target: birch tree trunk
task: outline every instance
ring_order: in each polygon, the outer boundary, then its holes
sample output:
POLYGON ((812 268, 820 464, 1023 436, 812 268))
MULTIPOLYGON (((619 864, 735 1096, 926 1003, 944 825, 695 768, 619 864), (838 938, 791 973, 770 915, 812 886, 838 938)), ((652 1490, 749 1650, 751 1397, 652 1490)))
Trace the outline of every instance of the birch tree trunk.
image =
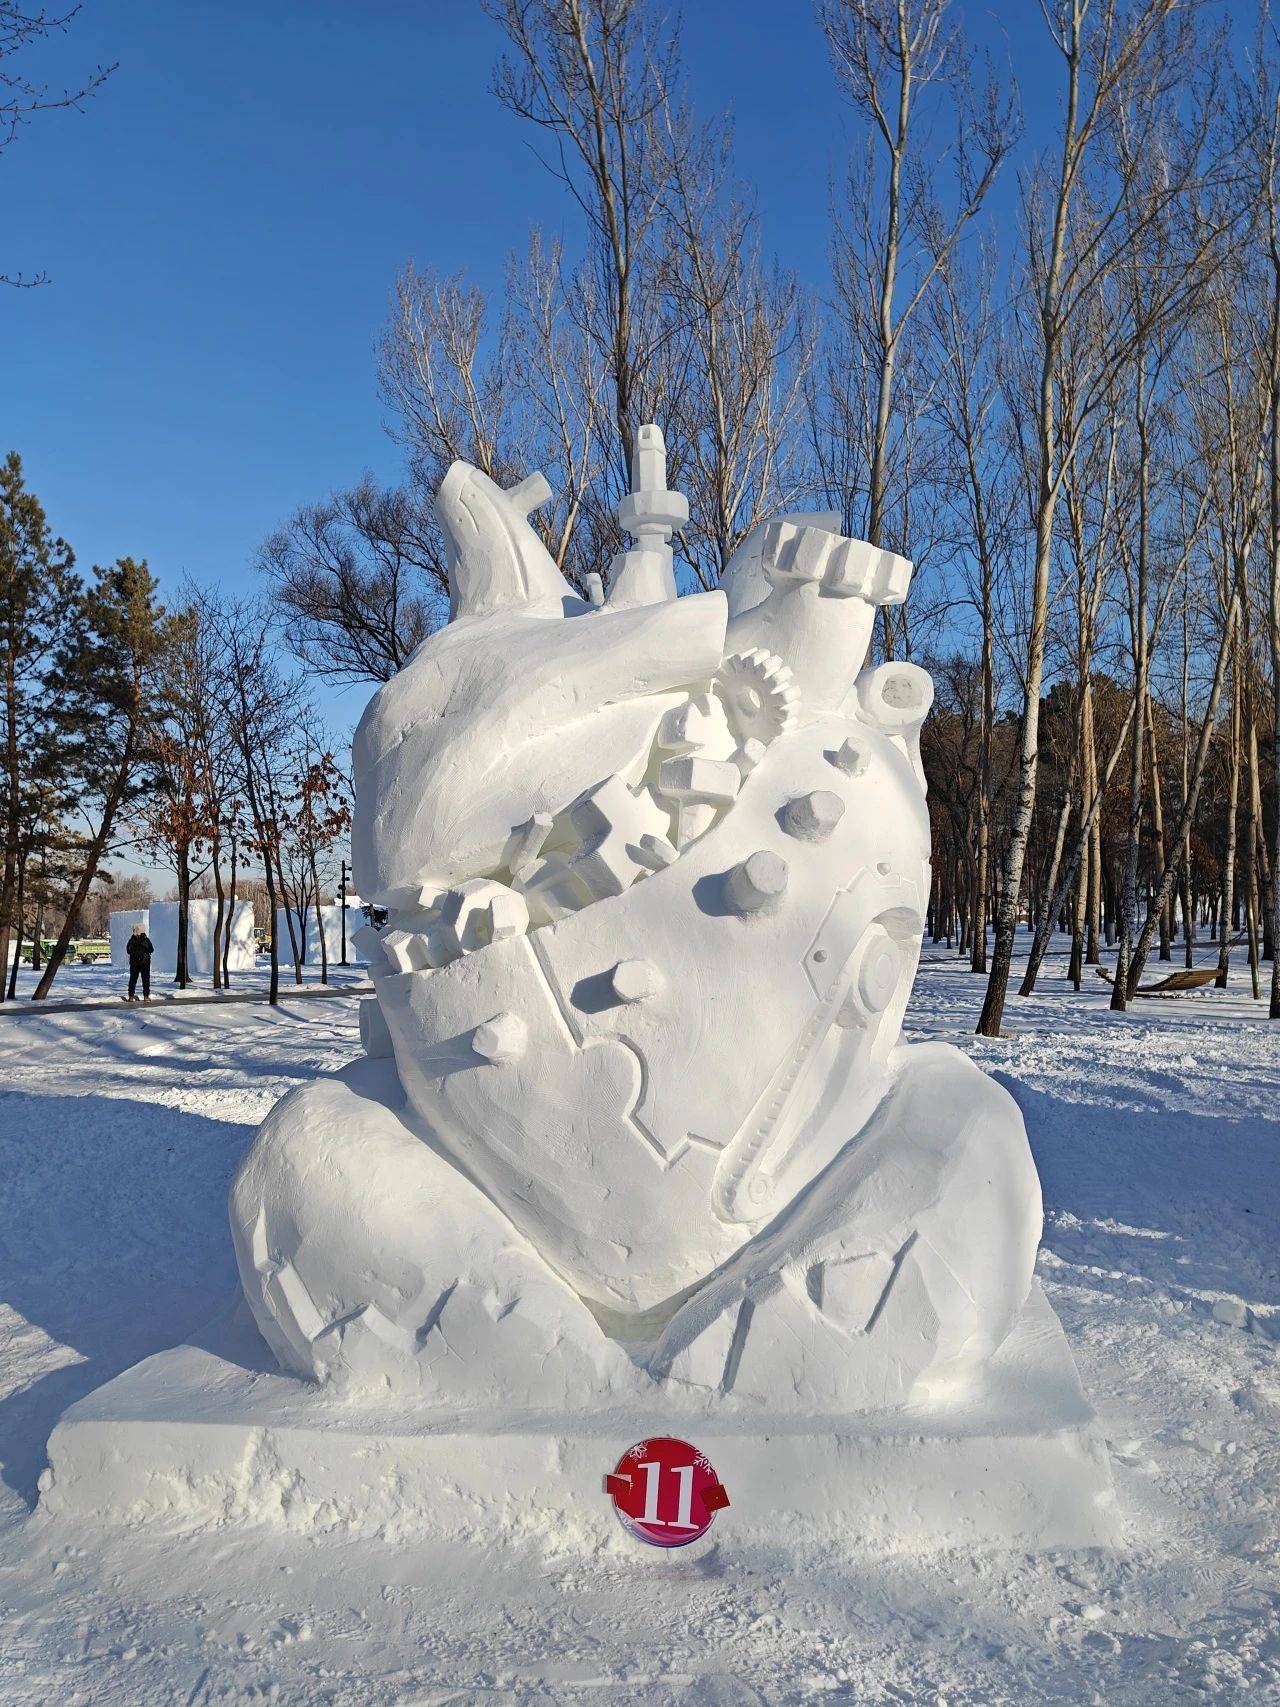
POLYGON ((1226 989, 1229 978, 1229 968, 1236 895, 1236 873, 1240 772, 1241 716, 1241 667, 1240 622, 1237 618, 1232 643, 1232 699, 1229 735, 1228 797, 1225 827, 1222 873, 1222 924, 1215 988, 1226 989))

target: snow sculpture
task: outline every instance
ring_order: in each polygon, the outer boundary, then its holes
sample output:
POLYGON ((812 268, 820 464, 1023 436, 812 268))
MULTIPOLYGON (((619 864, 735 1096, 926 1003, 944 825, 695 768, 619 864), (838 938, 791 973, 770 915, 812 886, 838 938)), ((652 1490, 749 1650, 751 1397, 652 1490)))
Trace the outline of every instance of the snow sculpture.
POLYGON ((390 912, 386 930, 355 933, 378 992, 361 1017, 368 1060, 286 1097, 262 1126, 232 1185, 231 1219, 244 1292, 260 1330, 285 1370, 351 1389, 389 1386, 442 1406, 555 1407, 657 1394, 674 1404, 845 1413, 963 1394, 1010 1330, 1028 1295, 1041 1224, 1039 1187, 1018 1110, 1006 1093, 949 1046, 899 1044, 929 889, 930 834, 917 737, 933 696, 929 676, 910 662, 862 669, 877 606, 905 598, 911 563, 837 532, 836 517, 788 515, 754 530, 727 567, 722 590, 677 599, 670 541, 688 507, 666 484, 662 433, 642 427, 620 520, 635 542, 612 562, 606 597, 578 598, 526 519, 550 493, 540 474, 505 492, 475 468, 455 463, 440 486, 437 512, 450 549, 451 618, 372 699, 355 736, 355 868, 362 895, 390 912))

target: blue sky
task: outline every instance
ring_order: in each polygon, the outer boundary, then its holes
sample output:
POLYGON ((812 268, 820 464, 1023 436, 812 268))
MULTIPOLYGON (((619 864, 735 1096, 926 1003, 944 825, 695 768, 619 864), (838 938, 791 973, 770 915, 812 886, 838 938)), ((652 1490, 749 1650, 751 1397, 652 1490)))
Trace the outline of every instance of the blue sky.
MULTIPOLYGON (((0 158, 0 271, 47 272, 53 282, 35 291, 0 291, 0 450, 16 447, 56 529, 72 543, 82 567, 126 553, 145 557, 169 588, 185 574, 247 590, 259 541, 297 506, 370 471, 389 481, 400 477, 401 454, 385 434, 372 353, 396 270, 409 257, 497 288, 504 259, 535 223, 576 240, 576 210, 530 150, 528 133, 488 93, 502 38, 474 0, 88 0, 68 33, 43 50, 38 70, 60 84, 113 60, 119 68, 83 113, 50 115, 0 158)), ((766 243, 814 289, 823 287, 829 179, 847 155, 851 134, 809 0, 689 0, 678 6, 690 93, 703 115, 732 109, 739 175, 757 194, 766 243)), ((993 13, 973 6, 973 25, 998 54, 1014 53, 1028 106, 1043 109, 1044 40, 1033 0, 1008 0, 993 13)), ((335 724, 351 722, 367 694, 322 695, 335 724)))
MULTIPOLYGON (((295 506, 368 469, 392 479, 400 467, 374 389, 372 348, 396 268, 409 257, 496 285, 504 257, 534 222, 574 235, 574 209, 531 153, 525 131, 487 92, 500 37, 474 0, 221 0, 87 0, 79 19, 42 59, 58 81, 107 59, 120 67, 85 113, 47 117, 0 159, 0 270, 48 271, 52 283, 36 291, 0 293, 0 440, 23 453, 31 482, 84 564, 127 552, 147 556, 166 580, 182 573, 244 583, 259 540, 295 506)), ((679 8, 693 98, 705 113, 733 107, 740 175, 757 189, 767 242, 812 285, 822 283, 828 176, 847 151, 848 130, 808 0, 691 0, 679 8)))
MULTIPOLYGON (((473 0, 339 4, 332 0, 164 4, 162 0, 92 0, 48 60, 53 76, 71 76, 100 58, 120 68, 84 113, 47 117, 0 160, 0 269, 49 272, 48 287, 0 294, 1 439, 23 453, 30 481, 84 565, 126 552, 147 556, 166 580, 183 572, 244 583, 259 540, 295 506, 369 469, 394 479, 401 459, 384 434, 371 354, 396 269, 408 256, 497 285, 504 257, 534 222, 572 230, 572 209, 530 151, 524 131, 487 92, 499 37, 473 0)), ((797 2, 794 30, 751 30, 737 5, 708 0, 691 9, 686 41, 691 79, 703 106, 736 105, 743 176, 758 182, 772 241, 816 275, 822 266, 826 170, 841 117, 808 8, 797 2)))
MULTIPOLYGON (((577 243, 577 211, 531 151, 529 134, 488 92, 502 36, 472 0, 87 0, 68 32, 23 62, 25 71, 64 85, 111 61, 119 67, 85 112, 46 116, 0 158, 0 271, 49 274, 39 290, 0 290, 0 452, 16 447, 54 528, 72 543, 82 569, 127 553, 145 558, 173 592, 184 575, 249 591, 259 542, 298 506, 369 471, 390 482, 402 472, 375 389, 373 349, 397 269, 408 258, 499 288, 504 260, 535 224, 577 243)), ((688 88, 701 115, 732 111, 738 175, 756 194, 766 244, 815 291, 824 287, 829 182, 847 157, 852 136, 809 0, 685 0, 666 9, 680 20, 688 88)), ((966 3, 972 29, 999 58, 1013 55, 1029 112, 1046 114, 1051 70, 1035 0, 1005 0, 993 10, 966 3)), ((316 691, 335 732, 352 726, 369 690, 316 691)))

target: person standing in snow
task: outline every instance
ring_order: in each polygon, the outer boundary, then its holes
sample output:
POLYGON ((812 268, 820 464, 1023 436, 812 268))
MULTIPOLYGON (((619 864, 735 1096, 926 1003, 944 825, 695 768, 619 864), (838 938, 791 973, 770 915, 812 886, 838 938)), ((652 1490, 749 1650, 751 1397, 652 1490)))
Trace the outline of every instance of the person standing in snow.
POLYGON ((150 1002, 150 967, 153 945, 142 924, 134 924, 127 946, 130 973, 127 1000, 131 1002, 137 999, 135 992, 140 977, 142 984, 144 1002, 150 1002))

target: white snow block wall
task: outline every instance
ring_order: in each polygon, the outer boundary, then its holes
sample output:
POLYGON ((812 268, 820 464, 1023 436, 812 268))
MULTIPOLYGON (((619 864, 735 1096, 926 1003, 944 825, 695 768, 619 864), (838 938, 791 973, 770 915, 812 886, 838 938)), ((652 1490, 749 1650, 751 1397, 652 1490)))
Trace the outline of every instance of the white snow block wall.
POLYGON ((109 918, 110 960, 113 967, 126 968, 128 964, 127 943, 135 925, 141 923, 145 930, 148 926, 148 908, 111 911, 109 918))
MULTIPOLYGON (((293 911, 294 926, 303 954, 303 963, 312 966, 321 965, 320 943, 315 907, 306 909, 300 925, 298 912, 293 911)), ((342 928, 341 905, 322 906, 320 910, 329 965, 337 965, 342 959, 342 928)), ((366 922, 360 910, 360 902, 349 897, 347 905, 347 957, 349 964, 361 960, 353 944, 353 934, 366 922)), ((291 959, 291 951, 286 909, 277 909, 280 959, 283 964, 291 959)))
MULTIPOLYGON (((216 900, 192 900, 189 904, 187 951, 189 976, 212 977, 215 951, 214 937, 218 909, 216 900)), ((154 947, 152 971, 157 974, 175 974, 177 954, 178 906, 177 902, 153 902, 149 910, 149 931, 154 947)), ((256 955, 252 902, 243 900, 236 903, 233 915, 228 966, 230 971, 244 971, 253 968, 256 955)))
MULTIPOLYGON (((228 969, 232 971, 251 970, 256 963, 257 947, 254 929, 253 903, 245 900, 237 902, 232 919, 228 961, 228 969)), ((205 902, 200 905, 211 908, 210 920, 216 922, 216 903, 205 902)), ((208 930, 214 929, 212 921, 208 930)))

